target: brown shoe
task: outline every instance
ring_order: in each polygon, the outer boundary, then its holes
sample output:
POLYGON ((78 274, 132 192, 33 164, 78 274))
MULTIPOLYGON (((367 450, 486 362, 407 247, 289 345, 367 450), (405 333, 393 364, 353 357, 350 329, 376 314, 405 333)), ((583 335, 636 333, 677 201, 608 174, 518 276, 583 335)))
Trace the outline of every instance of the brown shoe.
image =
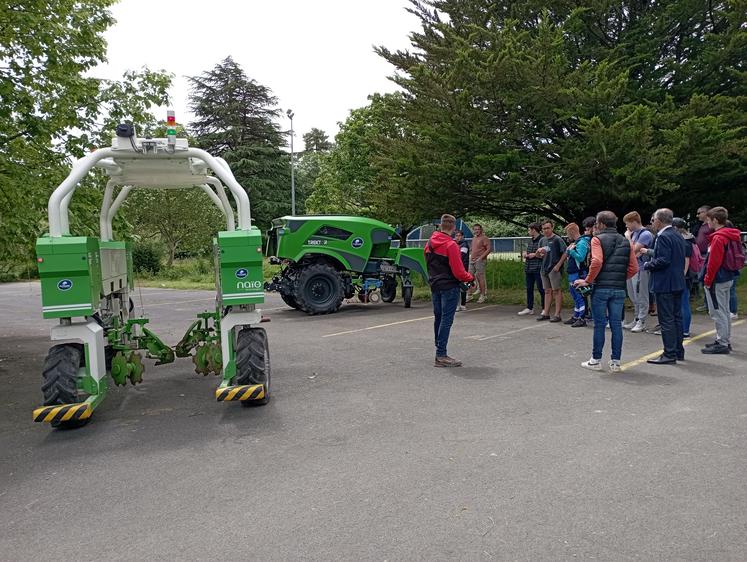
POLYGON ((454 359, 448 356, 442 357, 436 357, 434 364, 435 367, 458 367, 462 366, 462 362, 454 359))

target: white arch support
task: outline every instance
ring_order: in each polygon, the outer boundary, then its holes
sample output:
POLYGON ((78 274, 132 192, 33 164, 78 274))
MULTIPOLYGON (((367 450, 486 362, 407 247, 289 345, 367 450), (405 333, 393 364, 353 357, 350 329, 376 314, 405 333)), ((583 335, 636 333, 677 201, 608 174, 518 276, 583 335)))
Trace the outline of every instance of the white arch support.
POLYGON ((75 162, 69 175, 53 192, 48 202, 49 233, 52 238, 69 234, 69 205, 73 194, 79 183, 92 168, 97 165, 105 169, 112 178, 107 185, 108 197, 106 191, 100 224, 102 237, 112 239, 111 220, 129 192, 123 189, 112 205, 113 190, 115 185, 124 185, 134 187, 163 187, 186 188, 206 184, 214 186, 229 227, 233 216, 233 211, 228 212, 227 199, 223 185, 229 188, 237 204, 238 228, 245 231, 251 229, 251 215, 248 194, 238 183, 224 159, 214 157, 204 150, 186 147, 175 151, 136 152, 121 148, 101 148, 75 162), (153 160, 188 160, 188 166, 179 168, 173 184, 169 185, 169 175, 175 164, 154 165, 153 160), (216 179, 204 175, 206 171, 200 164, 201 162, 212 170, 216 179), (138 160, 150 161, 139 168, 138 160))

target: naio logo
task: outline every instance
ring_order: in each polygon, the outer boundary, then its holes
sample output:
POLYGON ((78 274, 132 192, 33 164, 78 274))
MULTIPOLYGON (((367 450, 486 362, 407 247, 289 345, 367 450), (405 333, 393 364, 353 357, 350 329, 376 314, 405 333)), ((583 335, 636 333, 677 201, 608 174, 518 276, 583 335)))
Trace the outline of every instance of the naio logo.
POLYGON ((364 243, 364 241, 361 237, 357 237, 352 240, 351 244, 353 248, 359 249, 359 248, 363 247, 364 243))
POLYGON ((260 281, 238 281, 236 285, 236 289, 262 289, 264 284, 260 281))
POLYGON ((67 291, 71 289, 73 285, 72 281, 68 279, 63 279, 58 282, 57 286, 60 291, 67 291))
POLYGON ((244 268, 239 268, 241 269, 236 270, 235 275, 238 279, 243 279, 247 277, 248 275, 248 270, 244 268))

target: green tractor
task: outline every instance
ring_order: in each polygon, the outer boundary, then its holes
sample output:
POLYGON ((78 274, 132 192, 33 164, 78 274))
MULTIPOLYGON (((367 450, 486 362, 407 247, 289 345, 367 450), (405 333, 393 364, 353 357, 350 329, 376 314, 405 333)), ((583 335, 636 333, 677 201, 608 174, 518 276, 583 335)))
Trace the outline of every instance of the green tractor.
POLYGON ((36 246, 41 285, 43 318, 59 322, 51 330, 51 340, 64 341, 51 348, 43 366, 42 379, 43 405, 33 411, 33 421, 50 423, 53 427, 75 427, 85 424, 106 395, 108 385, 139 384, 143 379, 143 353, 157 365, 173 362, 176 357, 191 357, 198 373, 220 375, 222 380, 215 392, 217 401, 240 401, 243 405, 267 403, 270 395, 269 347, 259 307, 264 301, 261 232, 251 225, 249 201, 246 192, 237 182, 225 161, 199 149, 189 147, 186 139, 176 139, 174 114, 169 110, 167 138, 138 139, 131 124, 120 125, 111 147, 98 149, 75 163, 68 177, 51 194, 48 205, 49 233, 37 240, 36 246), (218 232, 214 242, 217 292, 214 310, 199 314, 177 346, 169 347, 147 327, 148 319, 133 316, 134 307, 130 295, 134 287, 131 244, 113 238, 112 219, 133 188, 165 188, 200 188, 225 215, 227 230, 218 232), (100 236, 76 236, 70 232, 68 207, 78 185, 94 167, 107 175, 100 217, 100 236), (235 201, 238 221, 224 189, 227 185, 235 201))
POLYGON ((268 255, 272 244, 275 248, 274 255, 270 257, 270 263, 281 265, 281 272, 265 285, 265 290, 278 292, 285 303, 294 308, 313 315, 333 313, 339 309, 344 299, 356 297, 362 302, 394 301, 399 285, 405 308, 411 307, 413 288, 411 276, 412 271, 426 277, 426 266, 422 248, 392 248, 392 239, 396 230, 379 220, 352 216, 286 216, 274 220, 268 239, 268 255))

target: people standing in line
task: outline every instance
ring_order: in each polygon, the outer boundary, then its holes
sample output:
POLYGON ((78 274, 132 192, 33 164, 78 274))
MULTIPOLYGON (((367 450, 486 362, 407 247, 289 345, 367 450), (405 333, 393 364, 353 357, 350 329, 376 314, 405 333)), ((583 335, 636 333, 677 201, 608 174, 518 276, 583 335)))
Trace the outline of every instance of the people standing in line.
POLYGON ((434 335, 436 351, 434 367, 460 367, 462 363, 448 356, 447 349, 448 340, 456 311, 460 298, 460 284, 474 281, 474 276, 465 270, 462 262, 460 249, 452 238, 456 225, 456 218, 448 213, 441 216, 440 230, 433 232, 424 250, 428 273, 428 279, 431 290, 434 318, 434 335))
MULTIPOLYGON (((643 266, 651 273, 650 285, 655 294, 661 335, 664 348, 663 352, 659 357, 646 361, 651 364, 675 364, 679 360, 684 360, 682 308, 681 300, 685 289, 685 240, 672 228, 673 214, 671 209, 661 208, 654 213, 652 224, 657 231, 657 236, 652 253, 654 257, 643 266)), ((648 250, 641 249, 638 254, 650 253, 648 250)))
POLYGON ((740 233, 738 229, 726 226, 728 219, 728 211, 723 207, 716 207, 708 210, 707 215, 708 224, 712 231, 709 235, 709 248, 704 269, 703 284, 708 305, 709 313, 715 324, 716 332, 716 340, 711 344, 707 344, 701 351, 706 354, 728 354, 731 350, 730 338, 731 328, 731 319, 729 307, 730 290, 739 275, 739 271, 729 267, 730 263, 729 248, 730 244, 734 242, 740 243, 740 233))
MULTIPOLYGON (((623 329, 628 329, 635 333, 643 332, 646 328, 646 323, 649 310, 649 273, 643 268, 643 264, 649 260, 648 256, 644 255, 638 258, 638 272, 634 277, 628 280, 627 285, 628 296, 634 306, 634 319, 630 322, 623 325, 623 329)), ((626 235, 630 240, 635 254, 639 255, 640 250, 652 247, 654 240, 653 235, 643 227, 641 218, 638 212, 633 211, 626 214, 623 219, 627 229, 626 235)))
MULTIPOLYGON (((470 246, 469 242, 465 239, 464 234, 461 230, 456 229, 454 239, 458 246, 460 251, 460 256, 465 270, 468 270, 469 266, 470 246)), ((466 310, 467 289, 462 285, 460 289, 460 303, 456 311, 462 311, 466 310)))
POLYGON ((576 327, 582 327, 586 326, 585 314, 586 314, 586 306, 584 297, 574 286, 575 281, 586 276, 588 272, 586 265, 587 256, 590 250, 591 236, 581 235, 578 225, 575 223, 570 223, 564 228, 570 242, 566 250, 568 267, 567 267, 569 290, 574 302, 574 311, 573 316, 564 323, 576 327))
POLYGON ((545 293, 542 282, 541 272, 541 268, 543 260, 536 252, 540 245, 541 237, 541 225, 535 222, 528 225, 528 232, 530 239, 526 249, 522 254, 522 258, 524 261, 524 266, 527 300, 526 308, 519 312, 518 315, 529 315, 534 314, 534 287, 536 286, 540 296, 540 307, 544 310, 545 298, 545 293))
POLYGON ((543 237, 536 253, 544 258, 541 270, 542 281, 545 292, 545 302, 543 310, 537 321, 561 322, 562 298, 562 269, 567 256, 565 252, 566 245, 562 238, 554 233, 553 229, 554 225, 552 221, 546 220, 541 223, 543 237), (555 303, 554 315, 550 316, 550 308, 553 302, 555 303))
POLYGON ((584 279, 580 279, 575 282, 576 288, 592 286, 591 307, 594 324, 592 353, 591 358, 580 365, 585 368, 597 371, 601 370, 601 362, 605 341, 605 327, 608 320, 611 331, 611 357, 609 365, 610 372, 620 372, 623 341, 622 318, 626 292, 626 281, 635 275, 638 269, 638 263, 629 240, 616 231, 617 217, 612 211, 601 211, 596 218, 596 232, 591 241, 591 260, 589 272, 584 279))
POLYGON ((685 247, 685 288, 683 292, 681 305, 683 338, 690 338, 690 334, 692 315, 690 304, 690 292, 692 288, 694 279, 697 279, 699 271, 703 264, 699 249, 695 243, 695 238, 689 231, 687 227, 687 222, 681 218, 675 217, 673 220, 673 226, 686 242, 685 247))
POLYGON ((472 289, 468 292, 467 301, 471 300, 477 293, 479 296, 477 302, 479 304, 483 303, 487 297, 486 269, 487 259, 491 251, 490 241, 484 233, 481 224, 475 224, 472 229, 473 233, 473 237, 471 245, 471 251, 469 272, 476 277, 478 285, 477 290, 472 289))

